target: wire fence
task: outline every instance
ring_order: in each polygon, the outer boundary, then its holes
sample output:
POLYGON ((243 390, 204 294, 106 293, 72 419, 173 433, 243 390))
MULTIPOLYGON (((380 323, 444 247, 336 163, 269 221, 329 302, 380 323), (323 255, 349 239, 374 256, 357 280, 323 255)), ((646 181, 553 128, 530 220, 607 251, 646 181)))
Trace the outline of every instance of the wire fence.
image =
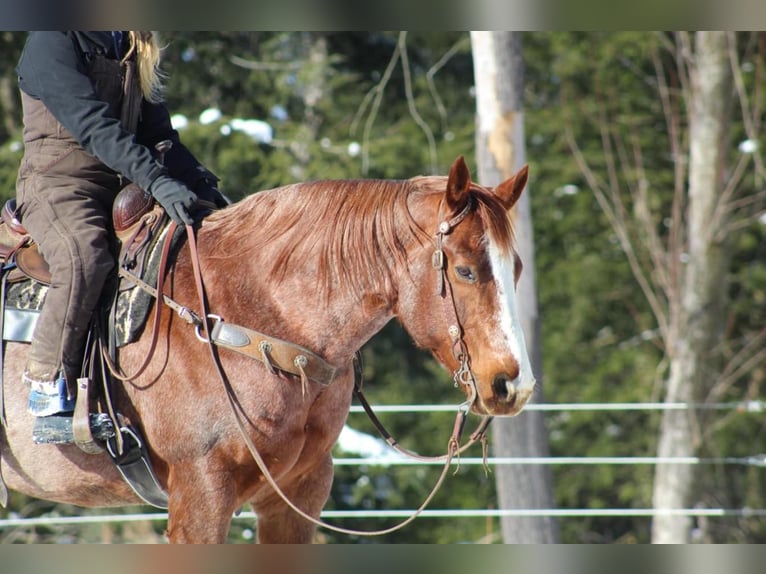
MULTIPOLYGON (((537 509, 426 509, 419 516, 423 518, 519 517, 641 517, 667 516, 716 517, 766 517, 766 509, 758 508, 559 508, 537 509)), ((647 465, 670 464, 695 465, 711 464, 740 465, 762 468, 766 466, 766 453, 758 453, 743 457, 667 457, 645 456, 615 457, 487 457, 486 462, 489 466, 512 465, 647 465)), ((747 414, 760 414, 766 412, 766 401, 750 400, 741 402, 709 403, 534 403, 524 407, 528 411, 643 411, 726 410, 747 414)), ((0 529, 23 527, 168 520, 167 512, 59 517, 55 516, 30 517, 10 516, 0 520, 0 529)), ((442 462, 409 459, 396 453, 396 456, 334 457, 335 466, 389 466, 442 465, 442 462)), ((324 510, 321 515, 323 519, 371 518, 406 518, 415 513, 414 509, 379 510, 359 509, 355 510, 324 510)), ((379 413, 456 412, 456 405, 386 405, 374 406, 374 410, 379 413)), ((479 457, 461 457, 454 465, 484 465, 486 460, 479 457)), ((254 520, 256 514, 247 511, 236 514, 234 520, 254 520)), ((352 405, 350 413, 364 412, 361 406, 352 405)))
MULTIPOLYGON (((683 508, 673 509, 633 508, 604 509, 427 509, 421 512, 418 518, 446 518, 527 517, 558 517, 562 518, 593 517, 643 517, 666 516, 719 517, 766 517, 766 509, 683 508)), ((59 517, 9 518, 0 521, 1 528, 45 526, 56 526, 153 521, 166 521, 169 515, 164 512, 59 517)), ((393 509, 389 510, 326 510, 321 513, 322 519, 375 518, 407 518, 414 514, 415 509, 393 509)), ((250 511, 244 511, 234 516, 232 520, 256 520, 256 515, 250 511)))
MULTIPOLYGON (((733 410, 745 413, 763 413, 766 409, 766 401, 758 400, 715 403, 694 403, 676 402, 672 403, 656 402, 628 403, 529 403, 524 407, 524 411, 643 411, 696 410, 733 410)), ((374 406, 375 412, 386 413, 423 412, 455 412, 458 408, 454 405, 430 404, 423 405, 380 405, 374 406)), ((364 413, 363 407, 359 405, 351 405, 350 413, 364 413)))

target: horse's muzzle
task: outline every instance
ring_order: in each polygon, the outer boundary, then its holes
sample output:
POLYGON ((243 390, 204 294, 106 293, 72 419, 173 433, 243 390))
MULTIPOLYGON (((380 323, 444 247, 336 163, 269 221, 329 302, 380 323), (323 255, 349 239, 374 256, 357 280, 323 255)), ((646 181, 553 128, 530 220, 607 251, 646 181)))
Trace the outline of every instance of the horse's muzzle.
POLYGON ((536 382, 534 378, 518 376, 514 378, 506 373, 500 373, 494 376, 491 385, 491 395, 485 398, 480 391, 478 399, 474 404, 473 410, 478 414, 497 416, 513 416, 519 414, 531 398, 533 394, 536 382))

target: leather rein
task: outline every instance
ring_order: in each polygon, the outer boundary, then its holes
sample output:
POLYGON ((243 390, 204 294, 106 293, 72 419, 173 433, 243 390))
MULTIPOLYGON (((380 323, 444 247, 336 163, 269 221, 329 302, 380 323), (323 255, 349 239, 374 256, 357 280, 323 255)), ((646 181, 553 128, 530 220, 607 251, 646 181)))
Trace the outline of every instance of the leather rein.
POLYGON ((486 432, 492 417, 484 417, 465 445, 461 446, 460 441, 467 416, 478 395, 475 379, 470 367, 470 358, 463 337, 463 330, 458 317, 451 285, 446 272, 446 258, 442 248, 445 238, 468 214, 472 208, 471 196, 463 210, 452 218, 441 222, 436 233, 436 248, 432 257, 432 265, 438 274, 438 295, 442 300, 453 355, 460 365, 453 373, 454 386, 464 385, 468 388, 469 399, 459 406, 445 455, 433 457, 419 455, 400 446, 379 420, 363 393, 361 375, 354 382, 354 393, 373 424, 391 447, 401 454, 422 461, 444 461, 444 467, 435 485, 418 509, 405 520, 389 528, 372 531, 361 531, 339 527, 315 518, 295 505, 276 482, 248 433, 247 416, 237 399, 220 361, 216 346, 222 346, 262 361, 273 374, 275 367, 301 377, 304 394, 308 377, 324 385, 330 384, 337 369, 307 349, 240 326, 224 323, 221 317, 208 312, 204 284, 200 269, 194 228, 188 224, 186 228, 201 316, 163 294, 163 280, 169 244, 177 226, 171 220, 160 264, 160 270, 156 289, 121 267, 120 274, 129 279, 157 299, 152 340, 147 357, 137 372, 127 376, 105 355, 110 371, 121 380, 130 380, 145 370, 156 347, 159 329, 160 301, 172 308, 184 321, 195 326, 197 336, 208 348, 243 439, 259 469, 268 483, 287 505, 304 519, 318 526, 344 534, 373 536, 391 533, 409 524, 428 506, 445 479, 453 458, 477 442, 481 442, 486 467, 487 445, 486 432))

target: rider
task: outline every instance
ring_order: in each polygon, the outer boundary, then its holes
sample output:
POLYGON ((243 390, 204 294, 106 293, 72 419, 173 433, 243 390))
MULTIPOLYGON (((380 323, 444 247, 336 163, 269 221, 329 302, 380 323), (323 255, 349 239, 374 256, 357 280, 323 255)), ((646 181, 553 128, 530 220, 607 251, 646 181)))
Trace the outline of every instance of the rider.
POLYGON ((148 32, 30 32, 17 67, 24 117, 24 154, 17 181, 18 214, 49 265, 53 279, 35 330, 22 378, 30 388, 28 412, 40 417, 73 410, 72 387, 80 373, 87 330, 106 280, 113 274, 115 264, 111 209, 115 196, 128 180, 149 191, 178 225, 193 223, 198 198, 223 207, 227 202, 217 189, 218 178, 204 167, 180 142, 161 97, 160 51, 155 34, 148 32), (154 145, 168 138, 174 143, 160 164, 153 154, 154 145))

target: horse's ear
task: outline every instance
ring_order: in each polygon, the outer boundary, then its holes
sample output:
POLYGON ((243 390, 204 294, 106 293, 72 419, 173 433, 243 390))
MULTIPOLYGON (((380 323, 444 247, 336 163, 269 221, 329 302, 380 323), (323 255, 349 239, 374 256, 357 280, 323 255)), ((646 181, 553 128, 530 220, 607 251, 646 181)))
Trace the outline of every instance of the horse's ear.
POLYGON ((461 211, 464 207, 468 199, 468 193, 471 183, 470 173, 463 157, 459 156, 453 163, 449 173, 446 192, 446 202, 448 207, 452 213, 461 211))
POLYGON ((508 210, 513 207, 520 197, 527 183, 528 177, 528 165, 525 165, 514 175, 501 183, 495 188, 495 193, 508 210))

